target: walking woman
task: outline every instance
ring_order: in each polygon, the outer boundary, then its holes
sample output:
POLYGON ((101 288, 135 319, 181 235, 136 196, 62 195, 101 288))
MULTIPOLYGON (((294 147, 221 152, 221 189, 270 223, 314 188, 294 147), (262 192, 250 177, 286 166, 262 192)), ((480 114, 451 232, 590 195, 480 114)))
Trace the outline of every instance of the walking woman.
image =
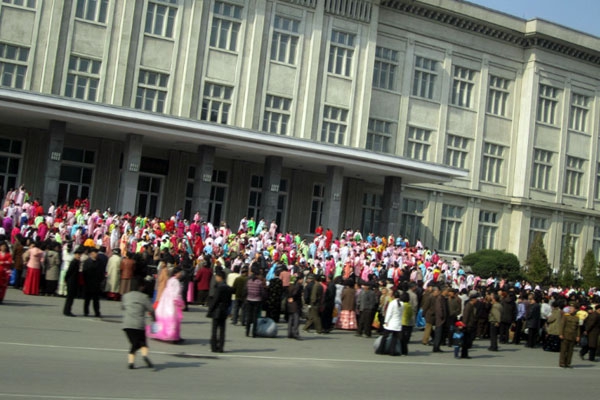
POLYGON ((44 251, 41 250, 36 242, 31 242, 30 246, 23 256, 27 266, 26 278, 23 290, 24 294, 29 295, 39 295, 40 291, 41 275, 41 268, 44 262, 44 251))
POLYGON ((143 293, 145 286, 143 281, 139 281, 135 277, 133 285, 136 290, 128 292, 122 298, 122 308, 124 311, 123 328, 131 345, 128 357, 128 369, 135 369, 135 355, 138 349, 141 353, 146 364, 149 368, 153 368, 153 364, 148 357, 149 349, 146 341, 145 324, 145 316, 148 312, 154 321, 154 312, 150 298, 144 293, 143 293))
POLYGON ((173 276, 167 282, 167 284, 159 300, 155 315, 156 323, 153 329, 149 325, 146 329, 148 337, 159 340, 174 342, 181 342, 180 332, 183 315, 182 311, 185 305, 181 293, 181 285, 180 278, 182 274, 182 268, 176 267, 173 271, 173 276))
POLYGON ((0 244, 0 304, 2 303, 5 296, 6 291, 9 281, 10 275, 12 272, 13 259, 11 254, 8 250, 8 244, 3 240, 0 244))
POLYGON ((377 354, 389 354, 393 356, 401 355, 397 346, 401 338, 402 324, 402 317, 404 309, 404 306, 400 299, 400 291, 394 291, 394 300, 390 302, 386 311, 384 327, 386 332, 382 338, 378 349, 377 350, 377 354), (385 351, 388 347, 387 342, 391 339, 389 347, 389 351, 385 351))

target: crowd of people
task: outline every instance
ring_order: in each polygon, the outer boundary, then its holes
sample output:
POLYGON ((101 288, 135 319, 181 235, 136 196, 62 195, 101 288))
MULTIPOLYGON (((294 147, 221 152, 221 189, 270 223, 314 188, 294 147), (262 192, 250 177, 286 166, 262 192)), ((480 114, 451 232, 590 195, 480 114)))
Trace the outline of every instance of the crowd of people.
POLYGON ((306 318, 302 331, 325 335, 334 329, 351 330, 363 337, 379 336, 375 350, 378 354, 409 355, 409 344, 415 328, 423 328, 420 344, 432 347, 432 353, 442 352, 445 346, 453 348, 456 358, 468 358, 474 339, 489 340, 489 351, 498 351, 502 343, 524 344, 528 347, 560 352, 560 367, 570 367, 574 344, 581 343, 580 356, 595 362, 600 328, 599 291, 556 287, 542 288, 534 283, 509 281, 500 277, 481 278, 464 268, 457 259, 447 260, 417 239, 413 244, 403 236, 380 236, 370 233, 364 237, 360 231, 347 229, 335 238, 332 230, 319 227, 308 240, 298 233, 280 231, 275 222, 243 217, 235 231, 222 221, 217 227, 197 214, 187 221, 180 210, 167 220, 91 209, 88 200, 57 206, 52 202, 46 209, 22 187, 8 192, 3 201, 0 240, 0 302, 9 283, 29 295, 65 296, 63 315, 73 317, 73 300, 83 297, 83 315, 89 316, 92 303, 95 317, 101 317, 100 298, 123 302, 127 336, 132 344, 128 366, 133 367, 134 354, 140 348, 148 366, 146 337, 181 343, 181 322, 190 305, 207 306, 207 316, 213 319, 211 346, 212 352, 224 352, 226 322, 244 326, 247 336, 258 337, 259 320, 265 317, 278 324, 283 317, 288 324, 288 338, 301 340, 300 320, 306 318), (141 300, 140 289, 152 297, 151 308, 141 300), (144 314, 151 309, 154 323, 144 324, 144 314))

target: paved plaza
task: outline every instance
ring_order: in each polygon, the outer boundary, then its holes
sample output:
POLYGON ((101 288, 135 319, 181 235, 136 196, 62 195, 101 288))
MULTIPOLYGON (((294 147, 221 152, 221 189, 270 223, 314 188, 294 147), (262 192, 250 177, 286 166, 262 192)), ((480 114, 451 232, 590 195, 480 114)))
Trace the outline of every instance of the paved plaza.
MULTIPOLYGON (((335 331, 328 335, 304 334, 304 341, 287 340, 284 325, 280 324, 279 337, 274 339, 247 338, 240 326, 227 325, 227 338, 224 354, 212 355, 209 344, 210 320, 206 318, 205 308, 194 306, 184 317, 182 332, 185 342, 179 345, 150 341, 151 358, 156 365, 155 371, 141 366, 139 359, 135 370, 126 369, 127 340, 121 329, 120 303, 102 301, 103 320, 82 317, 70 318, 61 315, 63 298, 25 296, 19 290, 9 289, 4 304, 0 306, 0 399, 298 399, 309 400, 318 396, 324 399, 371 399, 394 398, 427 399, 461 399, 474 397, 497 399, 507 396, 514 399, 567 399, 571 397, 596 398, 600 365, 574 357, 574 369, 558 369, 558 354, 506 345, 497 353, 487 352, 488 341, 476 341, 471 360, 455 360, 450 350, 440 354, 431 354, 431 348, 420 344, 421 332, 414 334, 409 357, 378 356, 373 353, 373 340, 354 336, 352 332, 335 331)), ((81 315, 82 300, 75 300, 74 313, 81 315)))

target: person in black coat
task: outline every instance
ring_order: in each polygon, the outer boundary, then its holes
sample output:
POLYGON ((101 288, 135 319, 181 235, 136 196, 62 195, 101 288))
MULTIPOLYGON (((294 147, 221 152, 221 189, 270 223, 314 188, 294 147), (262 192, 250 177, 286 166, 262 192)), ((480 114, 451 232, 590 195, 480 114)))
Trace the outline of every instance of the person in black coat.
POLYGON ((98 257, 98 249, 94 247, 89 248, 89 257, 84 261, 83 266, 84 294, 84 315, 89 316, 89 308, 90 302, 92 302, 96 318, 101 318, 100 307, 100 295, 102 292, 102 285, 105 275, 105 269, 101 261, 98 257))
POLYGON ((226 276, 223 271, 217 271, 215 274, 216 285, 215 296, 211 298, 208 311, 208 317, 213 319, 212 320, 211 351, 223 353, 224 349, 226 319, 229 314, 229 310, 231 303, 231 291, 225 282, 226 276))
POLYGON ((538 301, 533 294, 529 294, 529 305, 526 312, 526 327, 528 331, 528 339, 526 347, 533 348, 536 346, 538 337, 538 332, 540 328, 541 312, 541 307, 538 301))
POLYGON ((84 252, 83 248, 80 247, 75 250, 73 258, 70 262, 67 271, 65 275, 65 281, 67 289, 67 295, 63 311, 63 315, 71 317, 76 317, 72 312, 72 307, 73 303, 78 291, 79 282, 79 278, 80 262, 81 256, 84 252))

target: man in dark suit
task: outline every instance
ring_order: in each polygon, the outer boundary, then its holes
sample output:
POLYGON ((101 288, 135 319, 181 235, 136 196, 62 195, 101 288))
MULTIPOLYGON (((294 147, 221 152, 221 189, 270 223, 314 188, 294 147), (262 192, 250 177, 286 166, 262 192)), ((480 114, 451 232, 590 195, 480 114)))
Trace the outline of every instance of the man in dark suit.
POLYGON ((477 326, 476 308, 475 305, 479 300, 480 296, 478 293, 474 293, 469 296, 469 300, 465 304, 462 316, 462 321, 465 326, 463 333, 464 333, 463 340, 463 345, 461 351, 461 358, 465 359, 469 359, 471 358, 468 353, 469 348, 471 347, 476 334, 477 326))
POLYGON ((296 282, 291 285, 288 291, 286 305, 288 321, 288 338, 293 338, 297 340, 301 340, 299 333, 299 319, 302 308, 303 284, 304 277, 301 273, 296 279, 296 282))
POLYGON ((63 315, 71 317, 75 317, 75 314, 72 313, 72 307, 73 303, 78 291, 79 283, 79 276, 80 264, 81 256, 84 252, 83 248, 78 247, 75 251, 72 259, 69 264, 67 271, 65 275, 65 281, 67 289, 67 295, 65 303, 63 310, 63 315))
POLYGON ((436 297, 435 302, 435 328, 434 337, 433 352, 443 352, 440 348, 444 339, 447 335, 447 330, 448 314, 448 304, 447 300, 448 292, 449 288, 445 286, 441 289, 441 293, 436 297))
POLYGON ((89 316, 89 309, 90 301, 92 301, 95 314, 95 317, 101 318, 100 307, 100 295, 102 291, 102 285, 105 275, 105 268, 102 264, 102 262, 98 257, 98 249, 92 246, 89 250, 89 257, 84 261, 83 268, 84 290, 84 315, 89 316))
POLYGON ((231 303, 231 291, 229 287, 225 282, 226 276, 224 271, 220 270, 215 273, 215 279, 216 283, 215 294, 210 300, 208 312, 208 317, 212 318, 211 352, 224 353, 225 331, 226 319, 229 314, 229 310, 231 303))

